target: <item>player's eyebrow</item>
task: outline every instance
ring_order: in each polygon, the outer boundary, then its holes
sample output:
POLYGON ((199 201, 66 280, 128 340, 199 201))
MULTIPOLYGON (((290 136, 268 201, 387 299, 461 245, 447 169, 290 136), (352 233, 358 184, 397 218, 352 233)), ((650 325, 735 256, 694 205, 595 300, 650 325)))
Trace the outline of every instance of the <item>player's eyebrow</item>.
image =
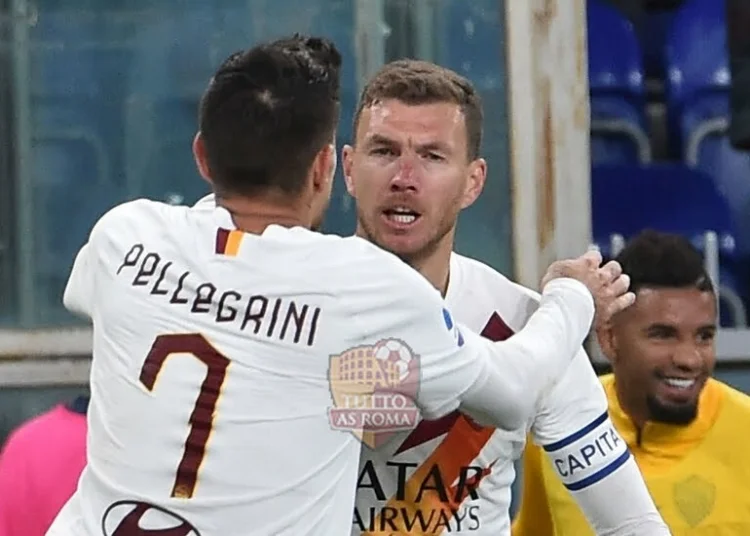
MULTIPOLYGON (((381 134, 376 133, 368 137, 365 141, 365 146, 369 147, 378 146, 386 146, 393 147, 399 145, 399 142, 381 134)), ((432 141, 420 144, 414 144, 415 149, 419 152, 428 152, 433 151, 447 153, 451 151, 449 146, 439 141, 432 141)))
POLYGON ((655 322, 646 326, 642 329, 642 333, 649 337, 674 337, 679 331, 677 327, 673 325, 667 323, 659 322, 655 322))
POLYGON ((451 151, 451 147, 446 144, 438 141, 434 141, 421 144, 416 146, 419 151, 434 151, 438 152, 447 153, 451 151))
POLYGON ((365 141, 365 145, 369 146, 380 145, 387 145, 392 146, 397 144, 397 142, 381 134, 376 133, 369 136, 365 141))

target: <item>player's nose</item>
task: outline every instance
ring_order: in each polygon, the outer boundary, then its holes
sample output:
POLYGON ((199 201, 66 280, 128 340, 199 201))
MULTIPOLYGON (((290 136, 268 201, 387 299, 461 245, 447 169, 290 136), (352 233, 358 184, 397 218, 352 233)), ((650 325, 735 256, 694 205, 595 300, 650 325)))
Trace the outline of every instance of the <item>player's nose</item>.
POLYGON ((672 356, 672 361, 675 366, 681 370, 693 372, 701 369, 703 365, 703 357, 699 348, 695 344, 685 343, 676 348, 672 356))
POLYGON ((416 190, 417 188, 418 177, 417 168, 415 164, 414 159, 408 156, 402 156, 397 163, 396 171, 391 180, 390 186, 392 191, 416 190))

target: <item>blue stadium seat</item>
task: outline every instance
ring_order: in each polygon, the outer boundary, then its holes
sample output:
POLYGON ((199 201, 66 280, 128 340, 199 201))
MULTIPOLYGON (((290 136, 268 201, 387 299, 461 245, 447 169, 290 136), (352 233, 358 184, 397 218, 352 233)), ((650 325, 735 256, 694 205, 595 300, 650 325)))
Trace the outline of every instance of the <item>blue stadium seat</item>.
POLYGON ((725 0, 688 0, 675 15, 667 39, 665 53, 668 73, 667 82, 667 99, 668 115, 674 138, 678 141, 685 155, 689 147, 698 145, 706 135, 722 129, 715 124, 727 118, 730 75, 726 50, 725 0))
MULTIPOLYGON (((612 233, 619 233, 627 238, 647 228, 697 237, 710 230, 729 237, 733 236, 734 227, 726 201, 717 190, 710 176, 681 164, 655 164, 647 166, 632 165, 626 166, 593 166, 591 179, 593 232, 597 243, 604 243, 612 233)), ((725 240, 724 253, 733 253, 734 249, 730 240, 725 240)))
POLYGON ((670 121, 675 137, 680 143, 680 150, 687 164, 709 172, 729 202, 730 209, 736 220, 738 248, 743 255, 750 255, 750 156, 731 147, 727 135, 729 111, 729 92, 730 76, 726 46, 725 2, 721 0, 689 0, 678 13, 668 39, 667 58, 669 69, 668 92, 668 105, 670 121))
POLYGON ((592 223, 594 240, 605 255, 611 254, 610 245, 612 235, 620 235, 626 240, 645 229, 650 229, 681 234, 691 239, 696 246, 705 251, 704 240, 706 232, 713 231, 718 235, 721 267, 720 275, 721 293, 730 308, 730 315, 723 315, 723 321, 735 323, 746 318, 740 297, 746 294, 745 279, 730 269, 736 266, 735 228, 726 199, 721 195, 711 177, 700 171, 681 164, 661 164, 646 166, 593 166, 591 179, 592 201, 592 223), (741 308, 732 311, 731 307, 741 308))
POLYGON ((662 10, 649 11, 644 14, 644 18, 638 29, 638 38, 643 50, 645 72, 647 77, 654 77, 662 80, 666 75, 666 70, 664 52, 666 45, 666 38, 672 23, 675 13, 674 9, 662 10))
POLYGON ((687 162, 711 175, 718 189, 727 200, 730 211, 735 221, 738 253, 747 259, 750 255, 750 153, 743 151, 739 151, 732 147, 726 134, 716 135, 705 138, 697 147, 695 154, 687 162))
POLYGON ((651 157, 650 143, 646 132, 644 78, 642 54, 632 24, 614 9, 595 0, 588 0, 587 4, 588 56, 589 81, 591 101, 591 150, 593 164, 624 164, 636 162, 647 163, 651 157))

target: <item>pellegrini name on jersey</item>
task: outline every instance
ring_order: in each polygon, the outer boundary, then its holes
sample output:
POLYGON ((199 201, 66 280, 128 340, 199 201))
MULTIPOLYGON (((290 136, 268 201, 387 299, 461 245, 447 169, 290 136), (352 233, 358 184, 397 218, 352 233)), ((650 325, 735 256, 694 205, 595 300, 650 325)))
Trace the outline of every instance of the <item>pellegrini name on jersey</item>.
POLYGON ((139 242, 129 247, 116 272, 118 276, 128 279, 133 287, 142 287, 144 292, 173 306, 181 307, 195 315, 210 315, 217 324, 233 324, 241 331, 247 330, 254 335, 310 346, 314 344, 321 308, 294 299, 270 298, 259 292, 251 292, 222 288, 215 282, 200 280, 190 271, 156 251, 149 251, 139 242))

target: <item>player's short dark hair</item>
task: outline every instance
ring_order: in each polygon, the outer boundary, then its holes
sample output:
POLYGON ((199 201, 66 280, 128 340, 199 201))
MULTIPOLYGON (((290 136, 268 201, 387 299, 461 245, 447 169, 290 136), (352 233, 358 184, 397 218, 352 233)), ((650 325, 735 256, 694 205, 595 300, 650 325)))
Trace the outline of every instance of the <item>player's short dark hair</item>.
POLYGON ((705 268, 702 255, 686 238, 680 235, 649 230, 645 230, 630 240, 616 258, 623 270, 631 278, 631 291, 636 292, 643 288, 695 288, 701 291, 714 292, 713 284, 705 268))
POLYGON ((470 81, 453 71, 430 62, 410 59, 403 59, 386 64, 372 77, 363 89, 354 118, 354 130, 355 136, 362 111, 379 101, 394 99, 409 105, 417 105, 447 102, 457 104, 463 112, 467 134, 467 157, 471 160, 478 158, 480 153, 483 133, 483 112, 481 98, 470 81))
POLYGON ((266 43, 232 55, 218 68, 201 100, 199 114, 199 127, 204 141, 208 167, 217 192, 251 195, 272 189, 295 195, 304 187, 306 175, 315 157, 324 146, 332 141, 339 118, 340 106, 340 78, 341 56, 334 44, 326 38, 296 35, 266 43))

